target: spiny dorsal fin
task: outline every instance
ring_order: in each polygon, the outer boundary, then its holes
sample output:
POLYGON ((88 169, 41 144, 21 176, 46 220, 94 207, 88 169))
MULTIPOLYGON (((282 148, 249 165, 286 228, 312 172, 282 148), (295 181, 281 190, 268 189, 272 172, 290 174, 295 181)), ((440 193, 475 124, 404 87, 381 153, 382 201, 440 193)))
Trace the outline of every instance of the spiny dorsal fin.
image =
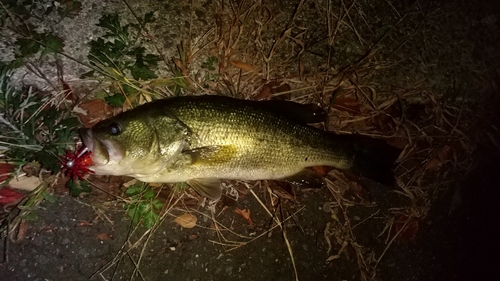
POLYGON ((268 100, 266 101, 259 101, 259 106, 265 108, 270 111, 278 113, 296 122, 307 124, 318 123, 325 121, 326 117, 326 112, 322 108, 315 104, 302 104, 290 101, 282 100, 268 100))
POLYGON ((200 179, 192 179, 187 181, 186 183, 190 186, 200 195, 212 200, 219 200, 221 197, 222 191, 221 184, 221 180, 217 178, 202 178, 200 179))

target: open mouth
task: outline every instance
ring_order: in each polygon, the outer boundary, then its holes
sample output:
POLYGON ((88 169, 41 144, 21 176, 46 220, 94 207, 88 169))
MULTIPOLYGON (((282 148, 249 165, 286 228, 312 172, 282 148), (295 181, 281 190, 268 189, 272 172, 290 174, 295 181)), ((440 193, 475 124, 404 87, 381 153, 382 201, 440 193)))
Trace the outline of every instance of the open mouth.
POLYGON ((110 159, 110 155, 106 146, 103 142, 93 135, 92 130, 87 128, 83 128, 79 130, 82 141, 87 148, 92 152, 93 158, 93 163, 97 165, 104 165, 108 163, 110 159))
POLYGON ((92 133, 91 129, 90 129, 83 128, 78 131, 81 137, 83 144, 89 149, 87 150, 93 151, 93 147, 94 145, 93 140, 92 133))
POLYGON ((79 129, 79 133, 85 146, 92 152, 93 158, 93 162, 96 166, 100 166, 105 165, 109 163, 117 163, 121 161, 125 154, 125 151, 122 146, 118 141, 106 139, 101 139, 95 135, 91 129, 85 128, 79 129))

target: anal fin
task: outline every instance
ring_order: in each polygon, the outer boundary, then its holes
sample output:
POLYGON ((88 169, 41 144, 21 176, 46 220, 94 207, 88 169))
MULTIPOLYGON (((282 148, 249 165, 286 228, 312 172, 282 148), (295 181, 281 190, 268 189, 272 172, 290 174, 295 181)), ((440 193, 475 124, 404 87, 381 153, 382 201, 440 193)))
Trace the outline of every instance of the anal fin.
POLYGON ((280 180, 285 181, 298 187, 309 188, 321 188, 325 186, 325 182, 323 178, 318 174, 311 170, 305 169, 300 172, 291 176, 282 179, 280 180))
POLYGON ((202 178, 200 179, 192 179, 187 181, 186 183, 190 186, 200 195, 212 200, 219 200, 221 197, 222 191, 221 184, 221 180, 217 178, 202 178))

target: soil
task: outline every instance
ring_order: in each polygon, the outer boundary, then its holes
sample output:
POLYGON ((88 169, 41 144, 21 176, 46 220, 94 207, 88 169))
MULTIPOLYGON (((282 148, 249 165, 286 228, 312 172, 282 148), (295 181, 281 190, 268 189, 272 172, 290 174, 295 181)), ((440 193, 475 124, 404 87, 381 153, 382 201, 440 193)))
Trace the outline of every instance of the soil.
MULTIPOLYGON (((79 199, 63 195, 57 197, 57 203, 44 202, 35 210, 40 219, 29 223, 26 238, 19 243, 8 243, 7 261, 3 261, 0 271, 3 280, 217 280, 295 280, 294 272, 289 253, 281 229, 276 229, 254 241, 230 251, 211 241, 222 241, 215 231, 210 230, 211 220, 201 218, 196 228, 184 229, 170 218, 164 220, 146 245, 142 243, 127 255, 120 252, 127 244, 127 237, 132 229, 130 221, 121 209, 96 207, 87 199, 79 199), (138 251, 143 251, 138 274, 131 260, 137 261, 138 251), (120 260, 108 269, 103 269, 118 256, 120 260)), ((498 262, 499 231, 494 227, 498 222, 497 212, 500 195, 496 178, 500 156, 485 162, 463 185, 463 201, 458 209, 448 215, 451 195, 447 193, 436 203, 413 240, 394 244, 388 250, 379 267, 378 280, 493 280, 498 262)), ((324 237, 325 224, 332 222, 330 215, 322 210, 322 205, 333 199, 326 190, 316 190, 305 193, 298 202, 285 205, 292 212, 304 207, 292 220, 286 222, 286 234, 292 248, 299 280, 359 280, 360 275, 356 258, 353 251, 347 251, 346 256, 326 263, 328 246, 324 237)), ((271 225, 270 218, 252 196, 238 201, 235 206, 252 210, 253 228, 229 207, 219 215, 222 223, 229 223, 234 231, 251 237, 260 234, 271 225)), ((381 230, 364 225, 361 232, 356 233, 360 241, 373 239, 381 230)), ((362 215, 375 211, 375 207, 356 210, 362 215)), ((140 229, 128 241, 133 241, 146 230, 140 229)), ((337 251, 340 245, 334 245, 333 251, 337 251)), ((0 250, 5 253, 5 243, 0 250)))

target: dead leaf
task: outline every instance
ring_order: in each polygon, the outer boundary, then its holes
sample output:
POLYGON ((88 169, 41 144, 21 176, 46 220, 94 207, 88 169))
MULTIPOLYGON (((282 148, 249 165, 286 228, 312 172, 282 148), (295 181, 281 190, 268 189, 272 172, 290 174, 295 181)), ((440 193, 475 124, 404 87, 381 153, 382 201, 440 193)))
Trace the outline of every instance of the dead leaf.
POLYGON ((37 177, 41 174, 40 173, 41 168, 39 164, 31 163, 29 163, 22 166, 22 171, 27 175, 25 176, 30 177, 34 176, 37 177))
POLYGON ((2 182, 6 180, 10 175, 11 173, 15 171, 16 167, 15 165, 4 163, 0 163, 0 182, 2 182))
POLYGON ((192 228, 196 226, 197 220, 196 216, 195 216, 192 214, 188 213, 184 213, 176 218, 174 221, 175 222, 181 226, 185 228, 192 228))
POLYGON ((337 97, 334 102, 333 107, 334 108, 340 111, 345 111, 350 113, 356 116, 361 114, 361 108, 357 100, 357 99, 350 97, 344 96, 340 96, 342 97, 337 97))
POLYGON ((133 185, 137 183, 137 180, 135 179, 133 179, 127 182, 123 183, 123 187, 128 188, 133 185))
POLYGON ((41 183, 39 177, 33 176, 34 177, 30 177, 22 176, 24 177, 20 177, 12 179, 9 183, 9 185, 11 188, 29 191, 31 191, 38 187, 41 183))
MULTIPOLYGON (((291 87, 290 85, 286 83, 283 83, 278 86, 273 88, 273 92, 276 94, 281 93, 285 93, 291 91, 291 87)), ((287 94, 284 99, 290 99, 291 97, 290 93, 287 94)))
POLYGON ((246 72, 256 72, 256 71, 255 67, 251 65, 241 61, 237 60, 233 60, 229 62, 231 63, 230 64, 239 68, 246 72))
POLYGON ((272 93, 272 91, 271 87, 267 84, 263 85, 261 90, 260 91, 254 98, 256 100, 265 100, 269 99, 272 93))
POLYGON ((250 216, 251 214, 251 213, 249 209, 244 209, 242 210, 236 207, 235 212, 241 216, 247 221, 250 226, 253 226, 253 222, 250 216))
POLYGON ((451 159, 451 147, 449 146, 445 146, 440 152, 438 155, 439 160, 444 163, 446 161, 450 159, 451 159))
POLYGON ((44 226, 42 229, 42 231, 49 233, 53 233, 54 232, 54 228, 50 226, 46 225, 48 226, 44 226))
POLYGON ((113 239, 112 236, 111 236, 106 233, 99 233, 101 234, 97 234, 96 236, 99 240, 104 241, 112 240, 113 239))
POLYGON ((397 237, 397 241, 402 242, 412 240, 415 238, 419 229, 419 223, 417 219, 412 217, 408 217, 405 215, 400 215, 398 219, 396 220, 394 229, 395 233, 399 233, 399 236, 397 237))
POLYGON ((11 238, 15 244, 16 243, 23 241, 26 236, 26 235, 28 228, 28 224, 26 220, 22 220, 19 225, 17 232, 17 234, 15 231, 11 233, 11 238))
POLYGON ((311 168, 322 177, 325 177, 331 169, 330 167, 322 166, 315 166, 311 167, 311 168))
POLYGON ((426 170, 435 171, 439 170, 440 167, 442 163, 441 162, 438 158, 434 158, 429 161, 426 166, 426 170))
POLYGON ((12 189, 7 187, 4 187, 0 189, 0 204, 9 205, 14 205, 18 203, 24 196, 24 194, 18 192, 12 189))
POLYGON ((92 226, 92 223, 84 220, 81 220, 78 224, 78 226, 92 226))
POLYGON ((434 171, 438 171, 441 168, 442 164, 451 159, 452 155, 452 151, 450 146, 445 146, 436 156, 436 157, 432 159, 428 162, 426 166, 426 170, 434 171))
POLYGON ((274 99, 287 100, 291 99, 291 94, 289 93, 291 89, 290 85, 281 81, 271 81, 262 86, 261 90, 260 91, 254 98, 254 99, 259 100, 266 100, 270 98, 274 95, 275 95, 274 99), (286 93, 284 94, 279 94, 281 93, 286 93))
POLYGON ((104 101, 100 99, 95 99, 83 103, 79 105, 79 108, 87 113, 86 114, 78 113, 79 117, 85 127, 88 128, 100 121, 109 117, 113 116, 113 108, 104 101))

